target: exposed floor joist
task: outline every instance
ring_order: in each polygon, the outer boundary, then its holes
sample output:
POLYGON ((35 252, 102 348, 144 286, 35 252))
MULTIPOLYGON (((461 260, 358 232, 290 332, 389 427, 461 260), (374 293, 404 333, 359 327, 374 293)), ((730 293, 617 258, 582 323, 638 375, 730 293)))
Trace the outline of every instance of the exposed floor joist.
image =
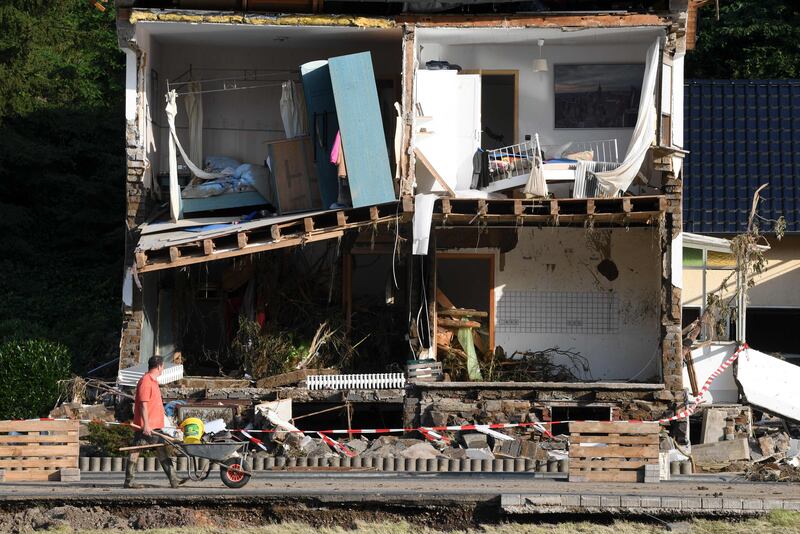
POLYGON ((346 210, 319 212, 305 216, 299 215, 296 219, 271 225, 267 219, 263 225, 247 228, 242 231, 233 231, 221 235, 203 236, 201 232, 195 240, 155 249, 147 250, 140 249, 135 252, 136 265, 138 273, 174 268, 295 246, 301 246, 313 242, 343 237, 345 231, 355 229, 392 223, 398 221, 397 203, 346 210))
MULTIPOLYGON (((574 199, 510 199, 494 200, 441 198, 436 203, 433 219, 440 226, 538 226, 542 225, 565 226, 584 226, 590 224, 596 226, 646 226, 654 224, 665 211, 667 204, 666 198, 662 196, 639 196, 633 197, 574 199)), ((403 203, 404 212, 413 211, 413 199, 404 196, 403 203)))

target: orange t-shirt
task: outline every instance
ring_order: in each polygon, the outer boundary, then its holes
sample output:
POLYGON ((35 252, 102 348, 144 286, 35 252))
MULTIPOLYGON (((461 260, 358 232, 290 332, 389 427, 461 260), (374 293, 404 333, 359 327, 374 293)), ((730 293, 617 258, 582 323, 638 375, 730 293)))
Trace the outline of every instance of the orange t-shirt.
POLYGON ((165 415, 163 403, 158 383, 149 373, 145 373, 138 383, 135 398, 133 423, 140 427, 144 427, 144 421, 142 415, 142 404, 147 402, 148 419, 150 428, 154 430, 163 428, 165 415))

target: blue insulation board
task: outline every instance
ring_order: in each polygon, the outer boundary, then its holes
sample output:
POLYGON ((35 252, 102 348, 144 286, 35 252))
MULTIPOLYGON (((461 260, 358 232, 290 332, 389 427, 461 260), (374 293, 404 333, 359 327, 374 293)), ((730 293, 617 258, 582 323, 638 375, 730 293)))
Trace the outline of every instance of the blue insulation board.
POLYGON ((339 127, 337 119, 336 106, 329 72, 328 61, 320 60, 304 64, 300 67, 306 104, 310 135, 313 147, 313 159, 318 173, 322 202, 325 209, 337 201, 338 193, 338 188, 336 166, 330 163, 330 155, 335 137, 339 127))
MULTIPOLYGON (((754 190, 763 184, 770 184, 762 193, 759 214, 768 219, 776 219, 782 215, 786 218, 788 232, 800 232, 800 220, 796 215, 800 209, 800 80, 689 80, 685 86, 685 148, 689 151, 684 164, 684 229, 689 232, 727 234, 745 231, 754 190)), ((770 224, 762 223, 762 230, 770 231, 770 224)))
POLYGON ((355 54, 329 58, 328 63, 347 170, 350 189, 354 208, 395 201, 395 195, 385 139, 371 57, 369 51, 355 54))

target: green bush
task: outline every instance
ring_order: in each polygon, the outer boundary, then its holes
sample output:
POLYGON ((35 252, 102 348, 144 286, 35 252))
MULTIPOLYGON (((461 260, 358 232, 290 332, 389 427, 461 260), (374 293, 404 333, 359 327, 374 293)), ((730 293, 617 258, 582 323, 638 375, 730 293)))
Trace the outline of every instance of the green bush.
POLYGON ((63 345, 43 340, 30 339, 28 340, 11 340, 0 345, 0 419, 19 419, 46 416, 58 400, 60 387, 59 381, 70 377, 70 357, 68 351, 63 345))
POLYGON ((86 439, 91 449, 89 453, 93 456, 127 456, 127 452, 120 452, 118 448, 131 446, 133 442, 134 431, 131 427, 123 425, 108 425, 96 422, 90 422, 88 425, 88 435, 86 439))

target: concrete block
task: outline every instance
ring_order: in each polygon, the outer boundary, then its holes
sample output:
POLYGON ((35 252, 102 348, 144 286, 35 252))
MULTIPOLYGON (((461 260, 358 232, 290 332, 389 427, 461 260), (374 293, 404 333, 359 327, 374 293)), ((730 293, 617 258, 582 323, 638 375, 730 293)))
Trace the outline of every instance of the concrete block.
POLYGON ((641 508, 660 508, 662 505, 660 497, 641 497, 641 508))
POLYGON ((641 497, 637 496, 620 496, 620 506, 624 508, 637 508, 641 507, 641 497))
POLYGON ((681 498, 673 497, 661 497, 661 506, 668 509, 679 510, 681 507, 681 498))
POLYGON ((437 471, 441 472, 445 472, 449 471, 450 460, 447 458, 438 458, 437 460, 436 458, 437 466, 437 471))
POLYGON ((62 468, 59 472, 61 482, 80 482, 80 470, 77 468, 62 468))
POLYGON ((501 494, 501 507, 512 506, 521 506, 522 500, 522 496, 519 494, 501 494))
POLYGON ((703 413, 701 436, 701 442, 705 444, 715 443, 723 440, 725 430, 727 414, 727 409, 713 408, 707 408, 703 413))
POLYGON ((800 502, 794 501, 784 501, 783 504, 783 509, 788 510, 800 511, 800 502))
POLYGON ((111 470, 111 457, 102 457, 101 460, 100 467, 100 471, 103 472, 110 472, 111 470))
POLYGON ((580 495, 580 505, 583 507, 600 507, 601 503, 601 498, 597 495, 580 495))
POLYGON ((577 507, 581 505, 581 499, 580 495, 570 494, 560 494, 561 506, 577 507))
POLYGON ((87 471, 89 470, 90 462, 90 458, 88 457, 83 456, 79 458, 79 468, 83 471, 87 471))
POLYGON ((114 472, 119 472, 123 471, 123 458, 121 457, 113 457, 112 460, 111 470, 114 472))
POLYGON ((681 498, 681 502, 680 506, 682 510, 702 510, 702 499, 698 497, 699 498, 681 498))
MULTIPOLYGON (((89 471, 96 472, 100 471, 100 457, 90 457, 89 462, 89 471)), ((139 460, 144 460, 140 456, 139 460)), ((139 466, 141 471, 142 466, 139 466)))
POLYGON ((764 499, 763 502, 763 506, 764 510, 783 509, 783 501, 777 500, 768 500, 764 499))
POLYGON ((621 500, 620 496, 601 496, 601 506, 605 508, 612 507, 617 508, 621 506, 621 500))
POLYGON ((722 498, 722 508, 725 510, 743 510, 743 500, 736 498, 722 498))
POLYGON ((743 499, 743 510, 764 510, 764 503, 762 499, 743 499))
POLYGON ((708 497, 702 497, 702 509, 707 510, 722 510, 722 498, 708 497))
POLYGON ((735 440, 701 444, 692 446, 692 457, 696 463, 715 463, 740 460, 750 460, 750 450, 747 438, 741 438, 735 440))
POLYGON ((523 499, 525 503, 538 506, 561 506, 561 495, 524 495, 523 499))

